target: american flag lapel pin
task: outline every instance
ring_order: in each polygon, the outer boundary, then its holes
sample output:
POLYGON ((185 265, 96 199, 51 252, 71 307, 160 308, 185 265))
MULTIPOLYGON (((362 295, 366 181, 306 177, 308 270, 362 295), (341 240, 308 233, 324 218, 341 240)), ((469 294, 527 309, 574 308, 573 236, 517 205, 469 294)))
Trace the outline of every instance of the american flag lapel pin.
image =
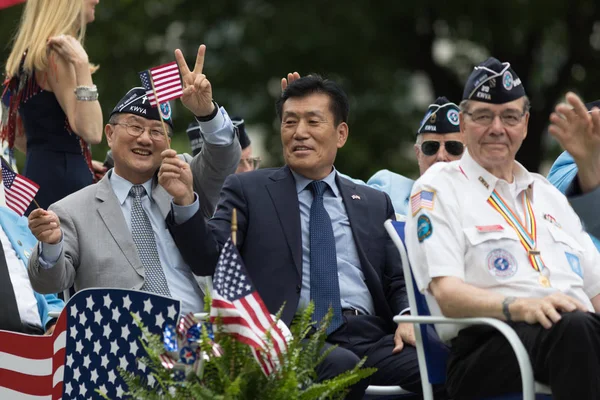
POLYGON ((359 200, 361 199, 359 195, 354 194, 350 197, 355 200, 359 200))

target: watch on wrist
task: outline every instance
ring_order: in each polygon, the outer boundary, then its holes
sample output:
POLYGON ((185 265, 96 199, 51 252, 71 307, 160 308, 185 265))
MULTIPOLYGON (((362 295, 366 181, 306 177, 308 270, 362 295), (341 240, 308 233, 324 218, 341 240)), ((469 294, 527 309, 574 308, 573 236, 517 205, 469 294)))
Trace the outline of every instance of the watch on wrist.
POLYGON ((509 310, 509 305, 513 303, 516 299, 516 297, 512 296, 508 296, 510 297, 506 297, 502 303, 502 311, 505 317, 507 322, 511 322, 512 318, 511 314, 509 310))

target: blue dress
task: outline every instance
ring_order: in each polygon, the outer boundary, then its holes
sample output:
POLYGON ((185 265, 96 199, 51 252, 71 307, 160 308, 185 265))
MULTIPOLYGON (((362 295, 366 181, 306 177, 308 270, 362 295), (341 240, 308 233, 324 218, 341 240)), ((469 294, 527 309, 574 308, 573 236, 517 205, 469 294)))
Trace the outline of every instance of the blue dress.
MULTIPOLYGON (((66 114, 62 109, 54 93, 43 90, 37 83, 34 75, 13 78, 14 81, 22 80, 16 87, 17 91, 10 93, 11 99, 9 109, 17 108, 27 141, 27 148, 25 164, 23 175, 38 184, 40 188, 35 198, 40 207, 47 209, 51 204, 84 187, 93 183, 93 174, 91 170, 91 155, 88 145, 71 130, 66 114)), ((37 207, 32 203, 26 214, 37 207)))

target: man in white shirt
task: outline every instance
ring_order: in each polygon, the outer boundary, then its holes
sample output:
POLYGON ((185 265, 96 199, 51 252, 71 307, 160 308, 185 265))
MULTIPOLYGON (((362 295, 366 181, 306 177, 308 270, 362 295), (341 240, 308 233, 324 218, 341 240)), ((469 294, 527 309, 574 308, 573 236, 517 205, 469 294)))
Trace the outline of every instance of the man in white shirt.
MULTIPOLYGON (((466 85, 461 105, 460 124, 468 149, 460 161, 434 164, 414 185, 411 200, 412 215, 407 222, 406 239, 410 260, 418 286, 426 295, 432 313, 452 317, 494 317, 508 322, 522 340, 532 362, 535 379, 551 386, 554 399, 600 399, 600 317, 600 256, 566 198, 542 176, 530 173, 514 158, 527 133, 529 103, 521 82, 509 65, 491 58, 475 68, 466 85)), ((451 397, 460 399, 520 391, 520 374, 514 353, 502 335, 490 328, 478 326, 461 329, 451 326, 439 326, 438 331, 442 340, 451 342, 451 354, 448 365, 447 387, 451 397)))

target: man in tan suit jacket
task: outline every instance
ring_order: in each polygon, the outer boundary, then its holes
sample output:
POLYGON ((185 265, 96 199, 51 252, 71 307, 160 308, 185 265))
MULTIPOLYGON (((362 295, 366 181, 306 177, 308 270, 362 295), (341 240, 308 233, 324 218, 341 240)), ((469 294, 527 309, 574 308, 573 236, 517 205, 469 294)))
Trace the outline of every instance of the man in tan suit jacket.
POLYGON ((212 215, 224 178, 236 170, 240 156, 240 147, 227 113, 212 101, 212 89, 202 70, 205 46, 201 46, 194 71, 189 71, 180 52, 176 53, 184 81, 183 103, 199 120, 205 139, 205 145, 201 153, 192 159, 188 156, 177 156, 175 151, 168 149, 168 140, 163 133, 162 122, 172 128, 169 104, 164 102, 159 108, 151 107, 143 88, 132 88, 113 110, 105 131, 113 156, 115 165, 99 183, 85 188, 53 204, 48 211, 37 209, 29 215, 29 227, 40 243, 35 249, 30 259, 28 271, 34 289, 42 293, 56 293, 74 285, 75 291, 91 287, 113 287, 141 289, 169 295, 182 301, 182 311, 200 312, 203 308, 203 295, 193 273, 200 271, 203 261, 198 255, 199 241, 196 232, 198 220, 212 215), (154 238, 153 252, 157 255, 161 279, 166 287, 165 292, 157 291, 152 285, 156 272, 149 273, 144 260, 149 252, 146 242, 135 241, 135 230, 133 186, 144 186, 140 204, 150 223, 154 238))

